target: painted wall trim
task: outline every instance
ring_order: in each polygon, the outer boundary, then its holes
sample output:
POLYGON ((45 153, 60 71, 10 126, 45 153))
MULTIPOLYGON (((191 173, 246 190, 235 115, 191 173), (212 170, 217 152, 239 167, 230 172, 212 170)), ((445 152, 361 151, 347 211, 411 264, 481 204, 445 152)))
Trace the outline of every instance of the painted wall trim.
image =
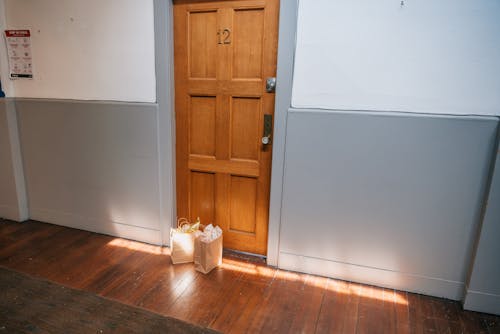
POLYGON ((176 221, 175 155, 175 133, 174 92, 175 84, 174 80, 173 37, 173 5, 172 0, 154 0, 154 15, 155 51, 156 95, 158 107, 158 145, 160 192, 160 226, 163 245, 169 245, 170 227, 174 225, 176 221))
POLYGON ((59 212, 36 208, 31 208, 30 213, 31 219, 43 222, 48 222, 52 224, 94 232, 122 238, 134 240, 157 245, 161 245, 161 238, 158 230, 141 227, 112 221, 103 222, 103 220, 92 217, 85 217, 69 213, 59 212))
POLYGON ((454 300, 460 300, 463 296, 464 283, 460 282, 450 281, 437 278, 421 276, 412 274, 356 265, 347 263, 338 262, 288 253, 284 252, 280 252, 279 266, 283 269, 330 277, 343 280, 356 282, 412 292, 442 297, 454 300))
POLYGON ((469 310, 494 314, 500 314, 500 295, 490 294, 472 290, 468 290, 466 296, 464 304, 464 309, 469 310))
MULTIPOLYGON (((12 98, 13 101, 18 102, 33 102, 56 103, 71 103, 84 104, 88 104, 103 105, 101 104, 120 106, 120 105, 127 106, 135 106, 133 105, 142 106, 155 106, 158 104, 155 102, 134 102, 120 101, 98 100, 89 100, 67 99, 63 99, 41 98, 12 98)), ((144 112, 157 112, 152 110, 146 110, 145 108, 144 112)))
POLYGON ((9 216, 9 218, 19 221, 24 221, 29 219, 28 204, 23 163, 19 135, 19 130, 15 105, 15 99, 6 98, 5 101, 7 122, 8 128, 12 162, 12 168, 14 176, 14 180, 16 189, 17 203, 17 210, 11 212, 13 213, 17 211, 17 214, 9 216))
POLYGON ((280 7, 278 47, 277 66, 277 81, 275 107, 274 122, 272 167, 271 174, 270 200, 268 236, 267 264, 271 266, 278 266, 279 250, 279 241, 280 235, 283 186, 286 138, 287 118, 288 109, 291 107, 292 90, 297 23, 298 7, 298 0, 280 0, 280 7))
POLYGON ((500 315, 500 296, 498 293, 500 285, 498 280, 500 272, 497 265, 497 261, 493 254, 497 254, 499 249, 496 239, 500 225, 498 205, 498 196, 500 188, 500 173, 498 173, 500 166, 500 153, 499 149, 500 141, 500 127, 497 127, 497 137, 496 144, 492 153, 493 156, 490 169, 488 185, 484 198, 484 203, 481 214, 481 222, 477 232, 476 240, 467 278, 465 296, 463 303, 464 309, 474 311, 490 313, 500 315))
POLYGON ((458 114, 456 115, 433 113, 434 114, 428 113, 404 112, 398 111, 380 111, 358 110, 329 109, 307 108, 289 108, 288 111, 289 113, 324 114, 355 114, 375 116, 392 116, 396 117, 417 118, 451 119, 474 120, 489 120, 498 121, 500 117, 495 116, 481 115, 462 115, 458 114))

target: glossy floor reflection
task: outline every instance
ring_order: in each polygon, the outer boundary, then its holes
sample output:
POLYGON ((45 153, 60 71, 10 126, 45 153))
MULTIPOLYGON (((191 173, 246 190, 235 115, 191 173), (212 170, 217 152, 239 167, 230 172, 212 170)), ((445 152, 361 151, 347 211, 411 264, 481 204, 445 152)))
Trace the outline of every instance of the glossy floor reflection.
POLYGON ((478 333, 500 333, 499 317, 462 310, 459 303, 452 301, 333 279, 279 270, 267 266, 261 259, 226 252, 222 266, 205 275, 195 271, 192 264, 171 265, 169 248, 160 247, 69 228, 30 221, 22 224, 0 220, 0 265, 69 286, 94 292, 100 295, 224 332, 231 333, 478 333))

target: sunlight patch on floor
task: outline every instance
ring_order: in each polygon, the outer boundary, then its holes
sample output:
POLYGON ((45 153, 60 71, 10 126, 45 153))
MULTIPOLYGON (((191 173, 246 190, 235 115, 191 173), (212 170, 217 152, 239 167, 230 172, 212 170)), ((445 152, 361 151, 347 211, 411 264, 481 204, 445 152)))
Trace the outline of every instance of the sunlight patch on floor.
POLYGON ((365 285, 359 284, 317 276, 305 274, 271 268, 246 262, 229 259, 224 259, 221 268, 242 273, 263 277, 272 278, 286 282, 303 282, 304 286, 315 288, 320 290, 325 289, 330 292, 348 295, 357 296, 361 298, 374 299, 376 300, 404 305, 408 305, 408 301, 403 294, 391 289, 386 289, 374 286, 365 285))
POLYGON ((109 246, 120 247, 126 248, 131 250, 144 252, 157 255, 170 255, 170 249, 166 247, 163 247, 144 243, 120 238, 116 238, 108 243, 109 246))

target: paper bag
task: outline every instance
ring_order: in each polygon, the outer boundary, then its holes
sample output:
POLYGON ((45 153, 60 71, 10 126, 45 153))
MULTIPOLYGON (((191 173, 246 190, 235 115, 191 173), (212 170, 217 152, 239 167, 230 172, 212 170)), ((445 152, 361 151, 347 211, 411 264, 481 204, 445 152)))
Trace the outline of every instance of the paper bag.
POLYGON ((194 258, 194 242, 195 238, 193 232, 189 233, 180 232, 176 229, 171 229, 170 240, 171 256, 172 264, 193 262, 194 258))
POLYGON ((218 266, 222 263, 222 257, 223 243, 222 234, 219 237, 213 240, 206 242, 199 237, 195 239, 194 251, 194 255, 195 269, 205 274, 209 273, 213 269, 218 266))
POLYGON ((191 225, 186 219, 182 218, 183 219, 179 219, 177 228, 172 228, 170 234, 170 240, 171 258, 173 264, 194 262, 194 249, 195 233, 199 225, 199 221, 195 224, 191 225))

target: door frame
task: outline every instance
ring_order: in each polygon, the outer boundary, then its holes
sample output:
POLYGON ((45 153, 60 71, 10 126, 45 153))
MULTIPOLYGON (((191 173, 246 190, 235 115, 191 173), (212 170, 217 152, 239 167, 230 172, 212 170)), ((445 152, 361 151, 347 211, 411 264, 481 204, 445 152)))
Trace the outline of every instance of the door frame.
MULTIPOLYGON (((156 93, 158 107, 157 122, 157 134, 158 168, 160 184, 159 201, 158 206, 159 210, 161 239, 163 245, 169 245, 170 228, 176 224, 176 205, 175 130, 174 69, 173 40, 173 0, 153 0, 154 10, 156 93)), ((271 176, 268 234, 267 265, 278 266, 279 242, 281 222, 281 215, 287 119, 288 110, 291 106, 292 87, 295 49, 295 40, 297 25, 298 0, 280 0, 277 67, 277 83, 275 101, 272 165, 271 176)))

